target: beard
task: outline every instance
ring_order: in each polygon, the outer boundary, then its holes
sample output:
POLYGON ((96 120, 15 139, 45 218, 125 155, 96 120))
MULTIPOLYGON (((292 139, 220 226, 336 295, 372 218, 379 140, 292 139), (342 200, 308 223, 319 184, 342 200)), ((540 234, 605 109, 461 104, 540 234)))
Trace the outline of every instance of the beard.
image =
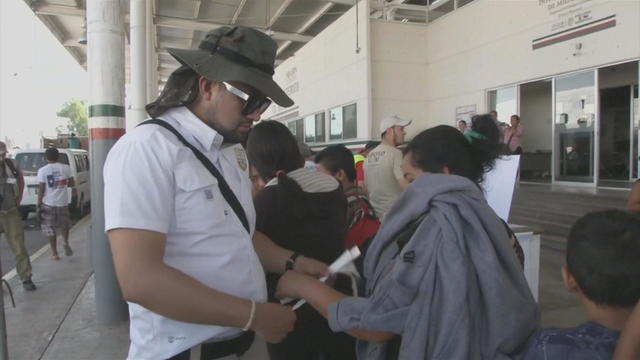
POLYGON ((233 121, 236 125, 234 128, 230 129, 228 127, 224 127, 221 123, 217 118, 216 112, 212 110, 208 117, 212 120, 209 122, 205 122, 208 126, 214 130, 223 137, 223 143, 231 144, 235 144, 244 142, 247 137, 249 132, 243 132, 239 130, 240 127, 248 125, 249 127, 252 125, 252 121, 244 118, 233 121))
POLYGON ((212 126, 213 129, 220 134, 223 138, 223 143, 231 144, 235 144, 243 142, 247 136, 247 134, 243 134, 240 132, 236 130, 227 130, 222 128, 218 126, 212 126))
POLYGON ((208 125, 213 129, 219 134, 223 137, 223 143, 232 144, 243 143, 247 138, 249 134, 249 131, 245 132, 237 130, 240 127, 248 125, 250 127, 252 123, 251 121, 242 121, 236 128, 231 130, 223 128, 220 124, 216 123, 208 125))
POLYGON ((214 99, 214 104, 208 108, 201 118, 202 121, 208 126, 214 130, 223 137, 223 143, 232 144, 243 143, 246 139, 248 137, 249 131, 241 131, 240 128, 245 127, 251 128, 253 121, 242 115, 232 121, 222 121, 218 118, 219 114, 217 110, 222 98, 218 96, 214 99), (224 123, 233 124, 225 126, 224 123))

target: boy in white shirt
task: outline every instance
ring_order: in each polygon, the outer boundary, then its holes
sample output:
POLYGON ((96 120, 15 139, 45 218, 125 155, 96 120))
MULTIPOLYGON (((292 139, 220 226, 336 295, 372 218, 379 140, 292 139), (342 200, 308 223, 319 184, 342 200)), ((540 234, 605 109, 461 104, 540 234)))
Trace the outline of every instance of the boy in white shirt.
POLYGON ((57 148, 48 148, 45 153, 48 164, 39 169, 37 175, 39 183, 38 201, 41 217, 41 228, 45 236, 47 236, 52 250, 52 256, 54 260, 59 260, 57 249, 57 235, 63 235, 65 255, 72 256, 72 251, 68 241, 70 224, 68 206, 68 187, 74 186, 74 182, 69 165, 58 162, 59 154, 57 148))

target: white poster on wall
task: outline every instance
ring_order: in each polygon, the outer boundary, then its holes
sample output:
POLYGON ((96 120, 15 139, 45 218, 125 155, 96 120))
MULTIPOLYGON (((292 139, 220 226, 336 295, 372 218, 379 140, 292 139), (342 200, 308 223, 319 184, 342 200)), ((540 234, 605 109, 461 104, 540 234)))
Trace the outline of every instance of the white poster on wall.
POLYGON ((493 169, 485 175, 485 179, 482 185, 483 190, 488 203, 498 216, 508 223, 509 215, 518 174, 520 159, 520 155, 512 155, 503 157, 497 160, 493 169))

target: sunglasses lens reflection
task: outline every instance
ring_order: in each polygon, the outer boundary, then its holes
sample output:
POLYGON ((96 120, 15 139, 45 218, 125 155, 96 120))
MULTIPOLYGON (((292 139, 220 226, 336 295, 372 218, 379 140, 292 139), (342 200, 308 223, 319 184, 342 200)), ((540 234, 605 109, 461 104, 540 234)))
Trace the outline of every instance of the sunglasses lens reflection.
POLYGON ((255 112, 259 114, 264 113, 271 103, 271 99, 259 97, 252 96, 247 101, 243 110, 243 114, 251 114, 255 112))

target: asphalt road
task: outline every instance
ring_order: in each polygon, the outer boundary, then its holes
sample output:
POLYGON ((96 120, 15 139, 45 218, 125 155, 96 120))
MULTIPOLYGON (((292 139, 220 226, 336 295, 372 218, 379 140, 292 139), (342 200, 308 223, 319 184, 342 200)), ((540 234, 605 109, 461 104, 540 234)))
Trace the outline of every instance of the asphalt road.
MULTIPOLYGON (((30 213, 28 219, 24 221, 25 239, 25 245, 30 256, 32 255, 44 246, 48 244, 47 240, 40 230, 35 213, 30 213)), ((7 242, 4 234, 2 233, 0 243, 0 263, 2 270, 2 275, 4 275, 10 271, 15 267, 15 258, 7 242)), ((61 242, 63 241, 60 238, 58 241, 59 254, 63 253, 61 242)), ((71 221, 73 226, 79 219, 72 216, 71 221)))

